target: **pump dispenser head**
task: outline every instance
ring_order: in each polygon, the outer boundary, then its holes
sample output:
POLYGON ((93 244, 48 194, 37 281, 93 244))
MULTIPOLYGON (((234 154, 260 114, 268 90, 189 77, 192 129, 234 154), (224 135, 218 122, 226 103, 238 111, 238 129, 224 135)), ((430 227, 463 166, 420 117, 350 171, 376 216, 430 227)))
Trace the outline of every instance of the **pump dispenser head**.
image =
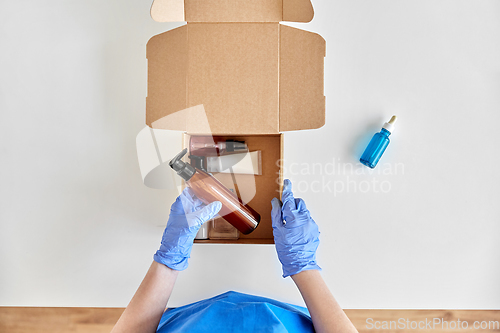
POLYGON ((241 151, 248 151, 248 148, 245 142, 241 141, 231 140, 226 140, 226 149, 228 152, 241 151))
POLYGON ((383 128, 392 133, 395 125, 394 125, 397 119, 398 118, 394 115, 393 115, 390 120, 383 125, 383 128))
POLYGON ((207 163, 206 159, 208 159, 204 156, 201 156, 191 155, 187 157, 191 159, 191 165, 200 170, 207 172, 207 163))
POLYGON ((194 175, 196 171, 194 167, 182 161, 181 159, 187 152, 187 148, 186 148, 178 154, 169 162, 169 166, 180 176, 186 181, 187 181, 194 175))

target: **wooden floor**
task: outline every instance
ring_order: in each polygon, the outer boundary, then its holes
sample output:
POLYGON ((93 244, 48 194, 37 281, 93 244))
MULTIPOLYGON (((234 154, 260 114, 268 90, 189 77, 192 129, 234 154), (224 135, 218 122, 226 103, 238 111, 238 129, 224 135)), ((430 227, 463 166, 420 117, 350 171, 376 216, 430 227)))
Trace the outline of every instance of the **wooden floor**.
POLYGON ((43 333, 77 333, 91 332, 98 333, 109 333, 123 311, 123 308, 57 308, 35 307, 0 307, 0 333, 43 333))
MULTIPOLYGON (((466 332, 500 332, 500 310, 416 310, 344 310, 360 332, 360 333, 375 332, 379 333, 392 332, 404 333, 409 332, 420 332, 424 331, 431 332, 461 333, 466 332), (440 324, 431 329, 423 330, 425 320, 431 321, 435 318, 448 322, 448 329, 443 329, 440 324), (467 322, 468 329, 452 329, 452 322, 456 324, 460 318, 460 325, 464 327, 463 321, 467 322), (476 330, 472 328, 476 320, 484 326, 489 323, 490 328, 476 330), (415 321, 414 328, 395 328, 395 324, 402 322, 410 326, 415 321), (392 329, 376 329, 375 324, 381 327, 385 324, 390 325, 392 320, 392 329), (498 321, 496 328, 491 327, 494 321, 498 321), (415 327, 421 321, 421 330, 415 327), (374 320, 367 322, 368 317, 374 320), (371 329, 368 325, 374 325, 371 329)), ((0 333, 71 333, 75 332, 82 333, 86 332, 93 333, 109 332, 123 311, 123 308, 58 308, 0 307, 0 333)))
POLYGON ((413 332, 430 332, 449 333, 480 332, 484 333, 488 332, 500 332, 500 310, 344 310, 360 333, 369 333, 396 332, 400 333, 413 332), (490 328, 474 330, 473 326, 476 321, 479 322, 475 325, 489 324, 490 328), (384 323, 390 326, 392 320, 392 329, 383 329, 384 323), (397 328, 396 325, 401 325, 404 321, 404 328, 397 328), (462 329, 456 327, 459 319, 462 329), (435 320, 437 324, 433 327, 430 323, 435 320), (376 325, 379 329, 375 328, 375 321, 380 322, 376 325), (429 324, 425 330, 426 319, 429 324), (374 321, 368 321, 370 317, 374 321), (416 326, 421 325, 422 329, 416 326), (442 324, 437 322, 438 319, 442 324), (461 323, 464 321, 468 323, 461 323))

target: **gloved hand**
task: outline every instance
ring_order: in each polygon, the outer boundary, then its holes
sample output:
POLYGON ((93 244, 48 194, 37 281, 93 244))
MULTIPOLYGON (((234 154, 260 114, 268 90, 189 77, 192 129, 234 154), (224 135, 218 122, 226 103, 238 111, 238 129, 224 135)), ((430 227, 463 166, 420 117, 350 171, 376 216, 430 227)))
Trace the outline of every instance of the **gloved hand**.
POLYGON ((208 205, 203 204, 192 192, 187 186, 171 207, 169 218, 162 239, 160 249, 154 254, 154 261, 165 265, 172 269, 180 271, 187 268, 190 255, 194 239, 201 225, 211 219, 218 213, 221 208, 221 204, 219 201, 213 202, 208 205))
POLYGON ((285 179, 282 197, 282 203, 276 198, 272 198, 272 211, 271 213, 274 239, 278 257, 282 265, 284 278, 298 273, 305 270, 321 270, 316 261, 316 251, 319 244, 319 232, 318 227, 314 220, 310 217, 310 214, 306 207, 305 202, 301 199, 294 199, 292 191, 292 185, 289 179, 285 179))

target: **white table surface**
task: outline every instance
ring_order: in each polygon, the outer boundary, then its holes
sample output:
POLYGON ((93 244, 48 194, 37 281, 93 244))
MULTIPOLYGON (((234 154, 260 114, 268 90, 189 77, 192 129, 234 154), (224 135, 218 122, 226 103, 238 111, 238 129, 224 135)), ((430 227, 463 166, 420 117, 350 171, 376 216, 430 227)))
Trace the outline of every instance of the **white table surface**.
MULTIPOLYGON (((322 34, 328 43, 325 64, 325 94, 327 98, 327 124, 319 130, 292 132, 285 135, 285 175, 293 180, 297 195, 303 197, 322 231, 318 259, 328 284, 343 308, 500 308, 500 186, 498 145, 500 140, 500 1, 314 1, 316 15, 312 23, 291 25, 322 34), (393 113, 400 117, 389 148, 374 173, 359 174, 356 163, 367 141, 393 113)), ((0 306, 126 306, 141 281, 158 246, 175 192, 149 189, 143 185, 136 157, 135 136, 144 127, 147 72, 145 45, 150 37, 180 24, 159 24, 149 17, 150 1, 46 1, 28 2, 0 2, 0 306)), ((292 280, 281 278, 281 268, 272 245, 194 245, 189 269, 180 275, 170 302, 173 307, 232 290, 266 296, 303 305, 292 280)))

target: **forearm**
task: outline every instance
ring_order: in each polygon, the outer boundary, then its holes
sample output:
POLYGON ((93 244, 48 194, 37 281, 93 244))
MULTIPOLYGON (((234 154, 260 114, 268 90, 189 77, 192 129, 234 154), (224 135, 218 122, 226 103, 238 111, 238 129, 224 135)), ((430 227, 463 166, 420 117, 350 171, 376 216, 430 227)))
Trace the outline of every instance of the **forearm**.
POLYGON ((156 262, 153 262, 137 291, 115 326, 111 333, 142 332, 156 332, 158 324, 165 309, 175 283, 178 272, 156 262))
POLYGON ((336 301, 331 293, 318 270, 306 270, 292 276, 293 280, 297 286, 304 300, 311 315, 315 331, 319 333, 328 332, 340 332, 344 333, 349 332, 357 332, 354 326, 336 301))

